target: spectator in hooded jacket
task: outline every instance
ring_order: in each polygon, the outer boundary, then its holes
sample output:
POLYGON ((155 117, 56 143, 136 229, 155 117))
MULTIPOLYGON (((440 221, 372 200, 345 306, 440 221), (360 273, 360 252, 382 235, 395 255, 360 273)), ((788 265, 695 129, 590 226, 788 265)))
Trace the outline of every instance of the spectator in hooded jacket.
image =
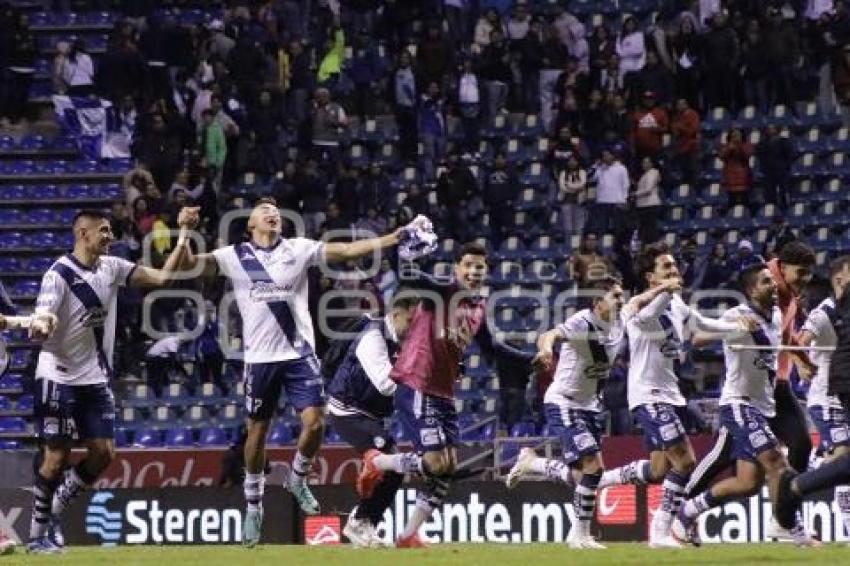
POLYGON ((744 140, 741 130, 735 128, 728 133, 726 142, 720 148, 718 156, 723 163, 722 176, 722 185, 728 193, 730 206, 741 204, 750 207, 750 194, 752 186, 752 175, 749 160, 753 153, 752 145, 744 140))
POLYGON ((680 98, 676 104, 676 112, 672 121, 671 128, 674 146, 673 163, 679 173, 682 182, 695 186, 698 178, 700 163, 701 123, 699 115, 690 105, 686 98, 680 98))
POLYGON ((642 93, 639 106, 632 115, 632 123, 631 138, 634 155, 639 158, 646 157, 657 159, 663 147, 663 136, 669 129, 669 120, 666 111, 661 107, 656 105, 656 94, 652 91, 646 91, 642 93))

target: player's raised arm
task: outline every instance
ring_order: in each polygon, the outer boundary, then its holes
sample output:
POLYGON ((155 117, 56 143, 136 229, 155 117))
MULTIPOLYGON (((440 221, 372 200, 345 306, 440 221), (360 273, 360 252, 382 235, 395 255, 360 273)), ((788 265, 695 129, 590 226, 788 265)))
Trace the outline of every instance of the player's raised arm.
POLYGON ((656 287, 651 288, 643 293, 632 298, 624 307, 622 311, 623 320, 628 320, 634 317, 639 325, 640 324, 656 319, 666 308, 672 299, 673 294, 681 290, 681 279, 677 277, 668 280, 656 287))
POLYGON ((403 228, 399 228, 393 232, 380 237, 353 241, 348 243, 327 243, 324 248, 325 259, 330 263, 342 262, 359 258, 383 249, 397 245, 400 241, 403 228))
POLYGON ((172 281, 176 273, 195 267, 193 262, 190 266, 186 256, 191 254, 189 243, 189 233, 198 223, 199 207, 183 207, 178 216, 178 225, 180 229, 178 240, 172 252, 161 269, 157 269, 137 264, 130 277, 129 285, 140 287, 160 287, 166 285, 172 281))
POLYGON ((400 256, 406 260, 412 260, 427 254, 437 248, 437 238, 430 220, 423 215, 419 215, 407 225, 381 237, 353 241, 348 243, 327 243, 324 247, 324 256, 326 261, 333 263, 357 259, 388 247, 401 245, 400 256))

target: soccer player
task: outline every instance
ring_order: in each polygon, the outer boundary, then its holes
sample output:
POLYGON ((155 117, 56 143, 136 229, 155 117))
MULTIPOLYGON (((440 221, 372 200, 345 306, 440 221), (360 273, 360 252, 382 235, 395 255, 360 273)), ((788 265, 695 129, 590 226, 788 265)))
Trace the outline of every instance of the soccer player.
POLYGON ((109 382, 111 378, 118 288, 127 285, 154 287, 168 284, 181 260, 189 230, 198 220, 198 208, 182 208, 178 216, 180 233, 177 246, 161 270, 138 265, 107 254, 114 237, 107 214, 93 210, 80 211, 73 220, 74 246, 72 253, 60 257, 43 276, 31 330, 32 336, 44 340, 38 360, 35 377, 35 415, 39 434, 44 442, 44 459, 35 476, 29 551, 36 553, 62 553, 64 542, 59 526, 62 513, 74 498, 95 480, 107 467, 114 457, 114 431, 115 403, 109 382), (87 457, 61 474, 67 464, 75 433, 87 449, 87 457))
POLYGON ((322 377, 314 350, 314 332, 308 309, 307 269, 325 262, 334 263, 357 259, 384 248, 398 244, 404 228, 381 237, 345 243, 326 243, 304 238, 282 238, 282 217, 274 199, 261 198, 251 212, 247 225, 250 241, 198 255, 187 252, 183 268, 193 270, 200 264, 201 273, 209 276, 220 273, 231 280, 243 326, 245 358, 246 408, 248 413, 247 438, 245 445, 246 476, 244 486, 247 509, 243 531, 243 543, 251 548, 259 542, 263 516, 265 441, 282 389, 293 406, 300 414, 302 427, 287 486, 304 512, 311 515, 319 514, 319 505, 307 486, 307 478, 324 435, 325 400, 322 377))
MULTIPOLYGON (((721 427, 731 439, 732 450, 731 457, 737 466, 735 476, 721 481, 694 498, 687 500, 680 509, 672 527, 672 534, 679 541, 700 544, 695 523, 699 515, 732 499, 755 495, 766 478, 772 500, 775 499, 777 486, 782 473, 790 468, 768 423, 768 419, 775 415, 774 385, 777 365, 777 351, 769 348, 780 346, 782 330, 782 314, 777 305, 777 285, 766 265, 758 264, 745 268, 738 277, 739 286, 749 302, 727 310, 720 319, 732 323, 748 318, 758 320, 758 328, 752 331, 726 334, 723 339, 726 373, 719 402, 721 427), (737 346, 768 347, 766 350, 736 349, 737 346)), ((715 341, 717 336, 698 333, 694 337, 695 346, 715 341)), ((797 543, 808 544, 808 538, 801 528, 792 531, 797 543)))
MULTIPOLYGON (((792 363, 796 363, 800 375, 807 378, 817 370, 805 352, 780 352, 774 395, 776 406, 775 415, 769 419, 770 428, 788 449, 788 459, 792 467, 799 472, 807 470, 811 449, 811 442, 805 416, 791 388, 789 379, 792 363)), ((777 303, 782 313, 782 345, 801 346, 796 327, 803 322, 799 295, 811 279, 811 270, 816 259, 813 249, 800 241, 793 241, 782 247, 777 258, 766 263, 777 284, 777 303)), ((693 498, 705 491, 714 479, 730 465, 731 437, 721 430, 713 447, 696 468, 686 488, 688 498, 693 498)), ((780 527, 776 521, 771 521, 766 534, 767 538, 783 539, 788 538, 799 543, 799 537, 780 527)), ((802 528, 802 515, 795 522, 794 530, 798 535, 802 528)))
POLYGON ((608 276, 593 283, 590 288, 596 292, 592 307, 575 313, 557 328, 541 335, 538 341, 538 351, 535 361, 547 369, 551 367, 555 342, 561 340, 560 354, 553 381, 544 395, 544 407, 549 428, 562 439, 563 459, 538 458, 533 448, 523 448, 506 479, 507 487, 512 488, 528 474, 533 473, 570 485, 575 485, 573 503, 577 521, 571 528, 567 540, 571 548, 605 549, 590 535, 590 523, 595 509, 597 488, 604 468, 600 445, 600 421, 602 408, 599 395, 623 336, 622 327, 617 323, 624 296, 620 281, 608 276), (576 482, 572 476, 574 470, 578 478, 576 482))
MULTIPOLYGON (((809 413, 819 433, 821 450, 824 454, 824 464, 850 452, 850 417, 837 395, 828 395, 828 383, 832 352, 826 351, 814 351, 810 354, 817 369, 808 392, 807 405, 809 413)), ((837 302, 841 299, 846 285, 850 280, 850 256, 846 255, 835 259, 830 266, 830 280, 833 290, 834 296, 826 299, 810 313, 800 332, 799 341, 803 346, 835 347, 838 341, 835 327, 837 302)), ((850 535, 850 485, 840 485, 835 488, 835 503, 840 512, 846 531, 850 535)))
MULTIPOLYGON (((395 443, 384 423, 392 414, 396 384, 390 377, 392 365, 401 343, 407 335, 418 300, 410 296, 401 296, 392 302, 387 315, 377 318, 368 315, 365 327, 349 345, 328 387, 328 408, 330 423, 341 437, 362 455, 372 449, 388 455, 395 452, 395 443)), ((388 471, 369 497, 362 498, 350 515, 343 532, 355 547, 369 547, 382 546, 375 531, 403 480, 403 474, 388 471)))
POLYGON ((621 315, 629 340, 630 361, 628 375, 628 406, 642 426, 646 445, 650 453, 650 460, 641 460, 604 472, 599 487, 628 483, 641 484, 662 482, 663 489, 662 502, 650 525, 649 544, 650 548, 681 547, 670 535, 670 526, 682 501, 686 484, 695 464, 693 450, 677 412, 686 402, 679 389, 675 366, 681 355, 685 329, 690 325, 708 332, 730 332, 753 325, 753 321, 728 322, 706 318, 683 302, 679 294, 682 284, 676 261, 664 242, 646 246, 636 259, 636 275, 648 285, 648 291, 628 302, 621 315))
POLYGON ((416 453, 383 454, 375 450, 366 454, 358 484, 362 493, 369 494, 385 472, 418 473, 424 477, 426 485, 420 493, 412 516, 396 543, 399 548, 425 547, 418 535, 419 528, 442 503, 447 493, 457 462, 456 448, 459 442, 458 418, 454 402, 454 382, 458 379, 464 352, 475 339, 486 356, 496 354, 529 363, 534 356, 493 340, 486 319, 486 301, 481 292, 487 273, 487 253, 484 247, 474 242, 461 247, 455 259, 453 279, 442 281, 420 274, 403 274, 405 286, 423 289, 423 300, 417 308, 410 329, 390 376, 397 384, 395 407, 406 437, 413 443, 416 453))

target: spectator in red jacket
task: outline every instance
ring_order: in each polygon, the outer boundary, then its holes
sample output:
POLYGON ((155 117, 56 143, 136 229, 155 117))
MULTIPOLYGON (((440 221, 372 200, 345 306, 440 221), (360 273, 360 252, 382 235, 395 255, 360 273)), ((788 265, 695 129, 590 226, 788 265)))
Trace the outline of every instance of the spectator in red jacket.
POLYGON ((750 191, 752 183, 752 175, 749 160, 753 153, 753 147, 743 139, 743 135, 740 129, 735 128, 729 132, 726 141, 719 150, 719 158, 723 161, 722 180, 723 187, 729 192, 729 203, 731 207, 740 204, 750 207, 750 191))
POLYGON ((646 91, 642 94, 639 106, 632 115, 631 135, 634 152, 637 158, 649 157, 653 159, 657 158, 662 151, 662 135, 668 131, 669 123, 667 113, 663 108, 656 106, 656 97, 654 92, 646 91))
POLYGON ((675 167, 680 173, 681 181, 693 186, 697 181, 699 170, 700 131, 701 123, 699 114, 691 107, 686 99, 680 98, 676 104, 676 113, 673 119, 671 129, 673 135, 674 149, 673 160, 675 167))

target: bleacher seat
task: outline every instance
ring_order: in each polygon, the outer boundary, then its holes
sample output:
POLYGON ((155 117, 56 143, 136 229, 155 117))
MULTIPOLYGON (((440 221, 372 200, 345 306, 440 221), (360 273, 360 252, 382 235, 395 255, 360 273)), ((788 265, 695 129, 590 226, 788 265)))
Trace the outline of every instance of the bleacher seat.
POLYGON ((134 446, 144 448, 157 448, 162 447, 163 443, 161 431, 153 428, 145 428, 140 430, 135 434, 135 438, 133 444, 134 446))
POLYGON ((530 422, 518 422, 513 425, 510 432, 510 436, 515 437, 531 437, 536 435, 536 428, 534 423, 530 422))
POLYGON ((20 417, 0 417, 0 433, 24 433, 27 429, 26 421, 20 417))
POLYGON ((191 429, 184 427, 176 428, 168 429, 166 432, 164 445, 168 448, 173 448, 188 447, 195 446, 191 429))
POLYGON ((16 374, 7 374, 7 375, 0 377, 0 392, 7 394, 19 393, 23 391, 23 376, 16 374))
POLYGON ((292 429, 288 424, 281 422, 277 422, 272 426, 269 436, 268 443, 272 445, 286 445, 292 442, 294 437, 292 429))
POLYGON ((521 239, 515 236, 512 236, 505 239, 499 248, 498 257, 503 259, 518 260, 524 256, 525 250, 525 246, 521 239))
POLYGON ((171 406, 181 406, 191 401, 191 397, 184 385, 176 383, 171 383, 163 390, 162 397, 164 402, 171 406))
POLYGON ((729 127, 731 120, 728 112, 725 108, 719 107, 714 107, 709 113, 702 125, 702 130, 709 135, 712 135, 720 131, 724 131, 729 127))
POLYGON ((134 405, 151 405, 154 401, 155 396, 153 390, 148 385, 142 384, 137 384, 129 389, 129 396, 128 401, 134 405))
POLYGON ((34 400, 33 395, 29 394, 25 394, 18 397, 16 405, 16 410, 21 411, 25 411, 29 412, 33 411, 34 407, 34 400))
POLYGON ((208 407, 201 405, 194 405, 187 408, 184 417, 184 421, 192 423, 207 423, 212 417, 210 409, 208 407))
POLYGON ((842 151, 846 152, 850 151, 850 128, 845 126, 838 129, 833 136, 830 137, 827 142, 827 149, 830 151, 842 151))
POLYGON ((209 426, 201 429, 199 436, 199 445, 202 447, 219 447, 226 446, 229 444, 227 432, 226 428, 215 426, 209 426))
POLYGON ((8 397, 0 395, 0 412, 9 411, 13 409, 13 405, 12 400, 8 397))
POLYGON ((16 272, 22 270, 22 263, 20 258, 14 257, 0 257, 0 273, 8 274, 10 272, 16 272))

